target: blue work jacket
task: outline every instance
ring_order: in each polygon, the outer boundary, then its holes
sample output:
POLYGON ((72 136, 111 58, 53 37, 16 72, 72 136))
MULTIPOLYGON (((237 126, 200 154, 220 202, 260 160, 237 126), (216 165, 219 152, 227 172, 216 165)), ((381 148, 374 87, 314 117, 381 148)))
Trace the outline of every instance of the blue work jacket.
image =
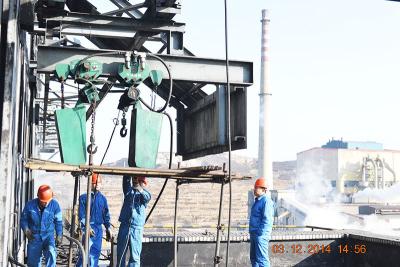
POLYGON ((23 231, 30 229, 34 235, 35 239, 40 236, 42 240, 49 238, 54 239, 54 230, 57 236, 61 236, 63 231, 62 212, 58 202, 53 198, 41 212, 39 205, 39 201, 36 197, 35 199, 28 201, 24 207, 20 221, 20 224, 23 231))
POLYGON ((249 230, 250 234, 254 234, 258 236, 265 235, 270 238, 271 233, 273 224, 274 204, 269 195, 264 194, 264 195, 257 197, 251 209, 250 221, 249 226, 249 230))
MULTIPOLYGON (((90 224, 100 226, 104 224, 106 229, 110 228, 110 216, 109 209, 106 197, 100 192, 96 190, 96 193, 91 192, 91 197, 90 224)), ((82 229, 84 229, 86 217, 86 206, 87 194, 82 194, 79 198, 79 210, 78 215, 79 219, 82 229)))
POLYGON ((131 176, 123 176, 123 186, 124 200, 120 215, 119 220, 122 224, 129 224, 137 228, 143 228, 145 221, 145 216, 146 218, 145 211, 146 207, 151 198, 151 194, 147 190, 143 189, 141 193, 139 190, 133 188, 131 182, 131 176))

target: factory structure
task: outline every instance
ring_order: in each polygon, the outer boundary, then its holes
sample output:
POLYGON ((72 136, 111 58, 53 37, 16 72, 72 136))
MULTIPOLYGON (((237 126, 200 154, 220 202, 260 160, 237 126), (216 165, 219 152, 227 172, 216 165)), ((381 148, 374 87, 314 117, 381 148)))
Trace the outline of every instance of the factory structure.
POLYGON ((313 148, 297 153, 297 175, 296 179, 301 187, 301 181, 311 175, 316 176, 323 181, 330 185, 335 192, 346 195, 351 195, 366 188, 370 188, 383 189, 392 185, 400 180, 397 176, 400 172, 400 151, 384 149, 382 144, 374 142, 358 142, 338 140, 332 139, 323 146, 313 148))

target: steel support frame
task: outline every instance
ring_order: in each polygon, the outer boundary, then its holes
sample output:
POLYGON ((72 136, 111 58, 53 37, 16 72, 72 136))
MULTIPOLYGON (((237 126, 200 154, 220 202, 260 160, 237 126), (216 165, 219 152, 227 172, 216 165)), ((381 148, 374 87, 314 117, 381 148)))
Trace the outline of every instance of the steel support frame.
MULTIPOLYGON (((225 60, 185 56, 169 55, 157 55, 165 61, 170 68, 173 75, 174 81, 182 81, 195 83, 218 84, 224 84, 226 80, 225 60)), ((89 55, 112 51, 114 50, 93 50, 80 48, 58 47, 38 46, 38 52, 37 69, 38 73, 54 73, 56 64, 68 64, 74 60, 79 60, 89 55)), ((230 70, 231 84, 235 85, 250 86, 253 82, 253 62, 231 60, 230 63, 230 70)), ((122 56, 108 55, 99 55, 93 58, 103 63, 103 69, 104 77, 117 76, 118 70, 118 65, 125 62, 123 53, 127 51, 120 51, 122 56)), ((163 71, 163 79, 169 78, 164 66, 158 61, 149 57, 146 60, 151 69, 157 69, 163 71)))
POLYGON ((177 179, 176 184, 175 198, 174 215, 174 253, 173 251, 174 258, 174 267, 177 267, 178 265, 178 256, 177 258, 178 252, 178 246, 177 227, 177 219, 178 207, 179 193, 179 189, 180 181, 178 180, 177 179))
POLYGON ((185 30, 185 24, 167 20, 154 19, 152 20, 140 19, 121 17, 116 17, 101 15, 83 14, 71 12, 65 16, 61 16, 47 19, 46 28, 42 28, 39 23, 35 23, 34 28, 34 32, 40 35, 53 36, 57 37, 61 35, 74 35, 90 37, 121 38, 133 38, 138 31, 155 34, 163 32, 167 33, 172 32, 182 34, 185 30))
POLYGON ((18 97, 19 89, 20 67, 20 45, 18 31, 18 8, 17 1, 12 0, 0 1, 1 14, 0 15, 1 22, 0 31, 1 36, 0 49, 1 56, 0 71, 0 102, 1 100, 0 111, 1 129, 0 138, 1 142, 0 147, 0 186, 2 189, 0 193, 1 204, 0 215, 0 266, 8 266, 8 254, 9 250, 13 245, 13 239, 11 232, 10 226, 15 226, 10 222, 11 216, 11 206, 13 202, 13 190, 15 186, 16 175, 16 169, 18 166, 17 144, 18 130, 19 104, 18 97))
MULTIPOLYGON (((77 206, 78 194, 78 189, 80 181, 79 182, 80 176, 80 175, 76 174, 78 175, 74 175, 74 180, 75 178, 74 185, 74 192, 72 205, 71 224, 70 232, 70 236, 73 237, 75 236, 75 229, 76 231, 75 224, 77 211, 76 210, 77 206)), ((72 246, 73 240, 70 240, 70 245, 68 259, 68 266, 72 266, 73 255, 72 254, 72 246)))

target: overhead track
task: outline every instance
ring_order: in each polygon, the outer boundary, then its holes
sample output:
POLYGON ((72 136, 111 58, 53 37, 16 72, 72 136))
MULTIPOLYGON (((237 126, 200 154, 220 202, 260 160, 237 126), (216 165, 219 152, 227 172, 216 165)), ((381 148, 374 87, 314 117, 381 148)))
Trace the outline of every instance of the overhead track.
MULTIPOLYGON (((225 60, 185 56, 167 55, 156 55, 164 60, 173 71, 175 81, 180 81, 196 83, 217 84, 226 84, 226 78, 225 60)), ((94 50, 79 48, 38 46, 38 50, 37 73, 53 73, 56 68, 56 64, 68 64, 74 60, 79 60, 91 54, 108 52, 113 50, 94 50)), ((230 64, 229 73, 231 78, 230 85, 237 85, 250 86, 253 82, 253 62, 230 60, 230 64)), ((119 63, 120 64, 125 62, 123 57, 116 57, 112 55, 98 55, 95 60, 103 63, 103 76, 117 76, 119 63)), ((148 57, 147 62, 152 69, 164 69, 159 61, 148 57)), ((163 71, 163 79, 168 79, 167 73, 163 71)), ((120 51, 122 54, 126 51, 120 51)))

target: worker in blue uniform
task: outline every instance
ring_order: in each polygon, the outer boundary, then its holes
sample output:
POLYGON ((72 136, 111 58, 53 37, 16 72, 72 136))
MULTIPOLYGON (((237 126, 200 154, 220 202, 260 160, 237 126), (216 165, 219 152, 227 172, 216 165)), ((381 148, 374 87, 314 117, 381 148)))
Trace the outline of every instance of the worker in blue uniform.
POLYGON ((145 177, 135 177, 131 178, 131 176, 125 175, 123 178, 123 186, 124 200, 119 219, 120 225, 117 241, 117 267, 125 266, 125 257, 129 248, 130 255, 128 267, 140 267, 140 257, 142 246, 142 238, 146 215, 145 210, 151 198, 151 195, 144 187, 148 186, 145 177))
MULTIPOLYGON (((110 241, 112 237, 110 220, 110 215, 107 200, 105 196, 100 192, 101 178, 97 173, 92 173, 92 184, 91 192, 90 219, 89 260, 90 267, 97 267, 99 259, 101 252, 103 232, 102 225, 104 225, 106 232, 106 240, 110 241)), ((86 206, 87 194, 82 194, 79 198, 79 209, 78 216, 81 228, 83 232, 85 232, 86 214, 86 206)), ((77 266, 82 266, 82 259, 80 255, 77 266)), ((86 239, 84 234, 82 242, 86 239)))
POLYGON ((249 221, 250 243, 250 260, 253 267, 269 267, 270 263, 268 255, 269 242, 271 234, 273 223, 274 205, 269 195, 267 195, 267 184, 265 179, 260 178, 255 181, 254 189, 255 201, 251 209, 250 222, 249 221))
POLYGON ((63 228, 62 217, 62 212, 58 202, 53 197, 52 189, 47 185, 41 185, 38 190, 36 198, 27 202, 23 210, 20 222, 21 227, 28 241, 27 250, 27 265, 30 267, 41 267, 42 256, 46 257, 45 258, 46 267, 56 266, 56 247, 62 243, 62 232, 63 228), (56 234, 56 238, 54 238, 54 231, 56 234))

